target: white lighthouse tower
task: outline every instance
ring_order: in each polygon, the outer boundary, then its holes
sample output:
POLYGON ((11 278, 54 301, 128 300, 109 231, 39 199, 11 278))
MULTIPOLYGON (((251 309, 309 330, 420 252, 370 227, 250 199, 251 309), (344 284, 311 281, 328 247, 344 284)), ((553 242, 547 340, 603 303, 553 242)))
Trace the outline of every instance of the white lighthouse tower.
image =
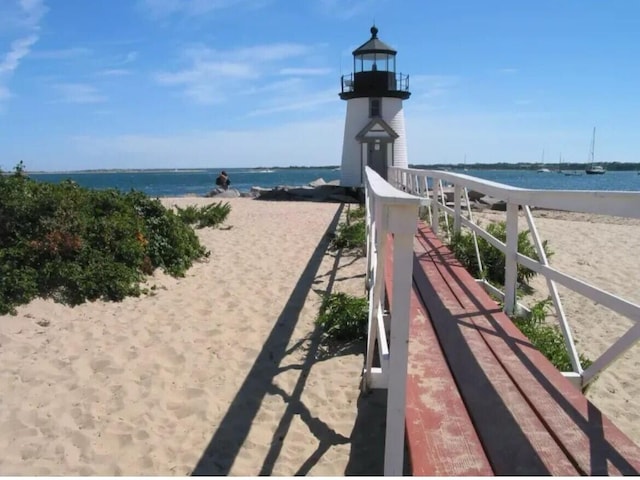
POLYGON ((352 74, 342 76, 342 87, 340 98, 347 101, 341 169, 341 186, 358 187, 363 186, 365 166, 369 166, 386 179, 388 166, 408 167, 403 106, 403 101, 410 96, 408 75, 396 74, 396 51, 377 38, 378 28, 371 26, 371 39, 353 51, 354 64, 352 74))

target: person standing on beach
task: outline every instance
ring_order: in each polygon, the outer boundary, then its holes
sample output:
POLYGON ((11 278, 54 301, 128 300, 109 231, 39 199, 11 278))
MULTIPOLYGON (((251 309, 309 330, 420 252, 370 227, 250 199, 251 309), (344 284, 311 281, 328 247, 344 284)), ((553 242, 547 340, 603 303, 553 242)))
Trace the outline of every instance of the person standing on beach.
POLYGON ((229 177, 226 172, 227 171, 221 171, 220 175, 217 177, 216 181, 216 185, 223 189, 224 190, 228 190, 230 183, 231 183, 229 177))

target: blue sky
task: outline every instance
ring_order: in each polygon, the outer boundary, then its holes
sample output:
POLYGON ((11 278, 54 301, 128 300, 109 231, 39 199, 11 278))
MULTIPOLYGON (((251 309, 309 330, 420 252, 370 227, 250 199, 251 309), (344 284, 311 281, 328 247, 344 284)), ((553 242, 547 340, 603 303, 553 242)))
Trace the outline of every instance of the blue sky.
POLYGON ((202 0, 0 0, 0 167, 7 170, 22 159, 30 170, 67 170, 91 168, 239 167, 265 165, 338 165, 340 161, 346 102, 339 100, 340 75, 352 71, 351 51, 369 38, 369 28, 375 19, 380 38, 398 50, 397 70, 410 75, 412 96, 405 103, 409 163, 467 162, 538 162, 544 148, 546 161, 587 161, 592 128, 597 125, 596 159, 602 161, 640 161, 640 2, 636 0, 202 0))

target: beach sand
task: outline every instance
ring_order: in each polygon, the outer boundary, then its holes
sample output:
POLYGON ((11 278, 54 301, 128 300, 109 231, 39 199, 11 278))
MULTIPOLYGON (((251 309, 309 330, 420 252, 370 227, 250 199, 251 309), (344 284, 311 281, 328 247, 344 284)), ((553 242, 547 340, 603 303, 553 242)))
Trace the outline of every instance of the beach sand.
MULTIPOLYGON (((549 241, 549 247, 554 253, 549 260, 550 265, 562 272, 573 276, 639 305, 640 302, 640 220, 607 216, 543 210, 534 210, 535 224, 541 239, 549 241)), ((591 385, 586 396, 621 429, 640 445, 640 345, 635 345, 599 376, 591 385)), ((592 361, 597 358, 635 323, 558 284, 561 301, 579 351, 592 361)), ((528 306, 549 296, 547 285, 542 276, 536 276, 531 283, 535 291, 533 295, 523 298, 522 302, 528 306)), ((486 211, 478 215, 483 225, 490 221, 499 221, 505 219, 505 213, 486 211)), ((528 229, 526 220, 521 213, 519 224, 520 229, 528 229)))
MULTIPOLYGON (((273 202, 231 198, 232 211, 224 229, 197 230, 202 242, 211 252, 210 259, 196 264, 180 280, 158 272, 149 280, 152 294, 115 303, 98 301, 73 308, 40 299, 19 308, 16 316, 0 316, 0 473, 6 475, 183 475, 187 474, 276 475, 342 475, 346 473, 377 474, 382 473, 383 396, 360 397, 359 384, 363 361, 361 344, 336 348, 322 342, 314 323, 323 292, 338 291, 364 295, 364 260, 328 254, 325 233, 334 228, 342 209, 339 204, 273 202)), ((211 203, 211 198, 162 199, 166 206, 211 203)))
MULTIPOLYGON (((331 475, 383 473, 384 391, 361 397, 358 386, 363 362, 362 345, 333 346, 323 341, 313 323, 324 291, 344 291, 359 295, 364 294, 364 260, 327 253, 325 233, 333 229, 340 213, 340 204, 273 202, 231 198, 232 211, 226 229, 198 230, 202 243, 211 250, 210 260, 195 264, 181 280, 157 272, 149 282, 153 294, 116 303, 95 302, 72 308, 39 299, 19 308, 17 316, 0 316, 0 459, 0 474, 9 475, 184 475, 188 473, 246 475, 331 475)), ((640 222, 558 212, 536 211, 537 225, 543 239, 550 240, 553 266, 635 302, 640 302, 640 222)), ((636 345, 597 379, 587 395, 625 432, 640 444, 640 350, 636 345)), ((594 359, 632 323, 560 287, 563 304, 582 353, 594 359)), ((167 206, 211 203, 212 199, 184 198, 163 200, 167 206)), ((535 278, 536 300, 547 296, 543 279, 535 278)), ((501 213, 482 213, 484 219, 500 219, 501 213)))

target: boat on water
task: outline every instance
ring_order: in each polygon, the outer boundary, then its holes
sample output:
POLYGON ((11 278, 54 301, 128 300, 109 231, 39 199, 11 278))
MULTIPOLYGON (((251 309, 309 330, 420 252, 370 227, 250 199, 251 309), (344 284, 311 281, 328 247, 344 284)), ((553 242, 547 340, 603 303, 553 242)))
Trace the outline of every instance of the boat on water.
POLYGON ((596 165, 594 162, 595 135, 596 129, 594 126, 592 137, 590 153, 590 161, 589 165, 585 168, 585 173, 589 175, 600 175, 606 173, 606 170, 600 165, 596 165))
POLYGON ((552 171, 548 168, 544 167, 544 157, 545 153, 543 148, 542 155, 541 163, 542 167, 537 169, 537 173, 549 173, 552 171))
POLYGON ((585 169, 585 173, 588 174, 594 175, 595 174, 602 174, 606 173, 606 171, 602 166, 598 165, 591 165, 585 169))

